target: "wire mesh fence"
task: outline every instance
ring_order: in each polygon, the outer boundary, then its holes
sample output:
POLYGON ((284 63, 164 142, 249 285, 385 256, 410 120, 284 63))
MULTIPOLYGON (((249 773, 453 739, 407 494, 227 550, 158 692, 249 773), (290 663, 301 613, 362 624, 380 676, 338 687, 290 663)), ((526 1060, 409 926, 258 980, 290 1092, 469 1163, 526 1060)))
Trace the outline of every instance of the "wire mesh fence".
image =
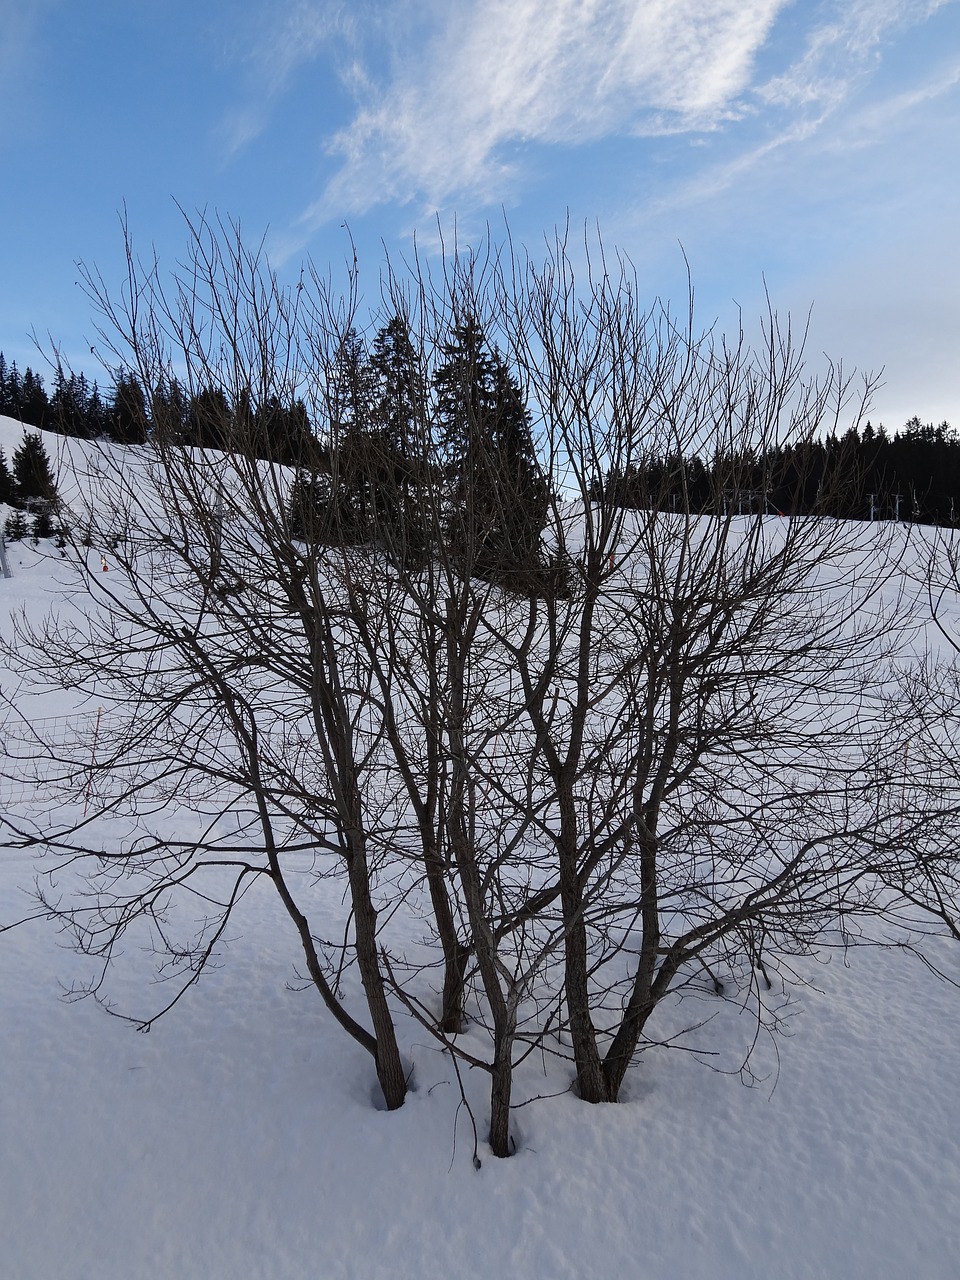
POLYGON ((38 717, 9 714, 0 720, 0 809, 9 815, 14 812, 32 812, 38 807, 61 803, 87 804, 97 769, 96 754, 104 717, 100 708, 76 713, 38 717))

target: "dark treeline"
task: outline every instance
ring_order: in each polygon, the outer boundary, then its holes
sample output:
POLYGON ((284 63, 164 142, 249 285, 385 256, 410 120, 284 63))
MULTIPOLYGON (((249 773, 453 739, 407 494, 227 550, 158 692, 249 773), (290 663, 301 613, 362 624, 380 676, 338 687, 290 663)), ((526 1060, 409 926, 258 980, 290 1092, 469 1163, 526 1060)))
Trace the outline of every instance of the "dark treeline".
MULTIPOLYGON (((0 412, 31 426, 74 437, 137 444, 159 434, 168 442, 201 448, 242 447, 253 456, 322 473, 383 469, 384 452, 394 451, 389 479, 378 487, 390 490, 410 465, 396 417, 404 389, 390 386, 389 359, 398 369, 399 334, 385 331, 367 353, 355 336, 344 352, 341 385, 333 390, 343 409, 326 415, 343 419, 316 429, 302 400, 286 406, 275 397, 256 407, 243 392, 232 405, 218 386, 190 392, 174 379, 148 392, 132 374, 121 375, 107 395, 83 375, 57 368, 49 394, 41 377, 28 368, 22 374, 0 354, 0 412), (340 465, 331 462, 331 443, 338 441, 340 465), (377 444, 375 468, 369 458, 371 442, 377 444)), ((894 434, 868 423, 861 429, 739 459, 665 456, 646 460, 602 479, 605 492, 625 507, 662 507, 711 513, 829 514, 838 518, 892 520, 947 526, 960 524, 960 434, 945 421, 936 426, 913 418, 894 434)), ((521 452, 532 451, 528 413, 494 351, 482 360, 470 356, 475 395, 491 397, 495 381, 523 424, 517 435, 521 452)), ((362 541, 366 505, 391 500, 388 495, 371 496, 378 480, 372 472, 341 498, 357 509, 338 517, 355 521, 362 541)), ((436 387, 437 431, 448 431, 456 413, 449 394, 444 401, 442 370, 436 387)), ((461 332, 451 336, 448 354, 471 337, 461 332)), ((404 355, 409 378, 418 361, 413 352, 404 355)), ((533 457, 527 457, 526 473, 533 474, 533 457)))
POLYGON ((0 351, 0 414, 19 419, 23 424, 82 439, 107 439, 123 444, 143 444, 153 433, 162 433, 169 442, 192 447, 225 448, 238 438, 257 456, 291 465, 302 459, 306 442, 312 438, 310 424, 302 401, 286 408, 275 399, 253 409, 247 396, 230 406, 220 388, 203 388, 191 394, 173 378, 148 392, 131 373, 118 377, 108 395, 83 375, 57 368, 49 395, 41 377, 28 368, 21 375, 15 363, 9 365, 0 351))
MULTIPOLYGON (((352 329, 345 335, 314 397, 314 423, 302 399, 285 405, 275 393, 256 397, 245 389, 228 396, 222 385, 207 385, 190 394, 175 378, 147 388, 131 372, 117 378, 109 399, 81 375, 57 372, 51 397, 30 369, 22 376, 0 356, 0 411, 30 425, 81 438, 226 450, 294 468, 287 516, 298 537, 310 542, 343 545, 385 542, 398 549, 406 563, 422 562, 431 552, 430 537, 445 537, 473 576, 504 583, 523 593, 559 590, 558 568, 544 558, 540 544, 550 498, 534 445, 530 416, 521 389, 501 353, 471 316, 452 323, 432 367, 428 369, 403 320, 396 316, 367 343, 352 329), (470 550, 452 546, 462 534, 464 510, 469 512, 470 550), (450 511, 439 519, 424 507, 429 493, 450 511)), ((11 475, 6 490, 21 501, 28 491, 11 475)))
POLYGON ((832 434, 751 456, 704 458, 671 456, 647 459, 619 473, 610 472, 602 483, 606 493, 624 507, 646 508, 652 506, 719 514, 821 514, 843 519, 892 520, 947 526, 960 524, 960 436, 946 421, 935 427, 914 417, 894 436, 868 422, 860 431, 854 426, 841 436, 832 434))

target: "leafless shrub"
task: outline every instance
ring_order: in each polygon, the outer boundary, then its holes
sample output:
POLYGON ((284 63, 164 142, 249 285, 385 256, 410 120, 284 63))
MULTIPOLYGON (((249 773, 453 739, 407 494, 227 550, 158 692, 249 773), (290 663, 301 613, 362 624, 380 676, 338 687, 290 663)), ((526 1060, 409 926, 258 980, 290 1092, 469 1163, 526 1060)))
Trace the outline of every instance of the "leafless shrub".
MULTIPOLYGON (((582 269, 562 239, 540 264, 488 245, 384 276, 380 309, 360 325, 355 277, 341 297, 312 269, 288 290, 228 224, 193 223, 189 265, 168 284, 128 246, 128 281, 119 301, 88 274, 107 350, 145 389, 152 430, 142 450, 101 453, 78 526, 97 544, 114 536, 109 574, 74 548, 86 605, 78 624, 20 622, 6 656, 30 653, 30 680, 94 693, 109 711, 111 731, 96 760, 104 785, 83 821, 7 822, 14 839, 55 850, 87 869, 87 896, 42 901, 107 968, 125 931, 146 924, 181 978, 172 1001, 203 972, 253 878, 275 887, 299 936, 310 977, 333 1015, 373 1056, 388 1107, 400 1106, 407 1090, 395 1019, 401 1006, 491 1079, 491 1149, 508 1155, 514 1066, 534 1049, 571 1056, 581 1097, 614 1102, 660 1002, 679 988, 704 984, 762 1011, 772 969, 864 917, 891 911, 880 889, 916 850, 898 839, 911 811, 897 801, 884 740, 885 659, 905 619, 892 585, 897 539, 885 527, 764 511, 764 461, 860 412, 851 383, 834 367, 819 382, 805 378, 802 346, 771 312, 757 350, 642 305, 631 265, 588 245, 582 269), (342 884, 350 915, 337 947, 314 924, 308 856, 315 876, 342 884), (218 450, 185 444, 172 406, 181 385, 213 407, 218 450), (195 936, 175 939, 166 924, 170 901, 191 894, 206 904, 195 936), (490 1027, 490 1054, 471 1057, 459 1036, 469 1016, 490 1027), (347 964, 359 969, 366 1012, 348 1011, 339 982, 347 964), (428 946, 387 944, 383 922, 404 916, 428 946), (625 510, 610 476, 640 476, 640 500, 625 510), (689 460, 709 463, 710 502, 691 492, 689 460), (102 819, 123 814, 128 834, 102 837, 102 819), (292 404, 302 404, 313 431, 291 430, 292 404), (188 834, 171 817, 186 806, 197 816, 188 834)), ((90 742, 47 744, 65 779, 87 777, 90 742)))

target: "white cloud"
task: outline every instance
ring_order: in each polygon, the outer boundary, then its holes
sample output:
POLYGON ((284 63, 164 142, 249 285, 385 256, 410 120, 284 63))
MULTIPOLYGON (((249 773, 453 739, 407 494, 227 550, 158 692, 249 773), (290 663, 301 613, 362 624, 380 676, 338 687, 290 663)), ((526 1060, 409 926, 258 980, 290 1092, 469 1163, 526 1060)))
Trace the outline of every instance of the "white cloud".
POLYGON ((230 159, 263 132, 267 125, 274 105, 300 69, 311 62, 331 43, 349 32, 352 23, 342 0, 286 0, 278 20, 275 13, 260 15, 254 30, 244 29, 235 36, 233 57, 246 67, 247 88, 243 104, 226 113, 218 129, 219 138, 226 159, 230 159))
POLYGON ((914 69, 915 85, 904 85, 902 73, 885 79, 903 34, 955 0, 825 0, 806 6, 783 0, 482 0, 354 0, 353 24, 339 48, 341 80, 357 101, 355 116, 326 143, 337 168, 318 199, 285 234, 283 257, 300 249, 318 228, 390 203, 409 205, 411 217, 421 225, 434 210, 509 203, 535 180, 526 162, 541 159, 523 144, 584 145, 605 139, 687 134, 692 141, 708 141, 691 164, 654 171, 639 200, 630 194, 633 219, 662 223, 678 211, 709 210, 716 195, 728 190, 731 199, 773 200, 778 186, 796 187, 805 202, 823 185, 825 168, 816 158, 884 140, 900 116, 917 126, 925 102, 947 93, 954 82, 954 67, 914 69))
POLYGON ((842 129, 833 145, 841 149, 867 145, 886 135, 902 120, 915 114, 931 103, 951 93, 960 83, 960 59, 955 58, 952 64, 937 71, 928 71, 922 83, 896 92, 853 113, 842 129))
MULTIPOLYGON (((838 156, 870 146, 879 146, 883 153, 876 162, 882 168, 891 163, 889 151, 897 127, 908 123, 916 129, 924 121, 923 110, 950 94, 960 82, 960 60, 956 58, 937 67, 927 65, 915 72, 917 83, 888 85, 884 78, 882 51, 905 27, 919 24, 937 9, 959 0, 840 0, 819 10, 820 22, 808 30, 804 49, 787 71, 756 87, 752 95, 762 103, 763 117, 759 140, 755 135, 733 142, 732 154, 701 166, 647 203, 646 213, 654 217, 672 209, 706 206, 720 194, 753 178, 750 197, 755 200, 770 166, 780 160, 776 182, 793 184, 809 195, 822 183, 823 158, 828 152, 838 156), (857 94, 872 79, 868 100, 857 94), (790 172, 783 170, 788 156, 790 172)), ((859 179, 867 175, 860 160, 859 179)))
POLYGON ((348 34, 352 24, 347 6, 340 0, 289 0, 280 22, 263 25, 255 47, 251 50, 250 59, 263 80, 279 93, 301 66, 312 61, 333 37, 348 34))
POLYGON ((344 211, 361 211, 385 200, 419 197, 438 204, 455 192, 491 199, 500 195, 508 173, 500 149, 508 142, 584 143, 614 133, 654 134, 683 129, 708 129, 744 108, 738 98, 749 85, 753 62, 784 0, 627 0, 459 0, 446 6, 444 22, 423 47, 402 46, 394 52, 392 81, 362 105, 353 122, 333 139, 331 150, 343 160, 340 171, 311 215, 315 221, 344 211))
POLYGON ((832 4, 824 6, 816 23, 809 30, 803 55, 786 71, 758 89, 758 96, 770 105, 798 108, 812 107, 818 111, 828 113, 846 101, 856 86, 876 68, 882 46, 898 31, 921 23, 935 12, 957 0, 835 0, 832 4))

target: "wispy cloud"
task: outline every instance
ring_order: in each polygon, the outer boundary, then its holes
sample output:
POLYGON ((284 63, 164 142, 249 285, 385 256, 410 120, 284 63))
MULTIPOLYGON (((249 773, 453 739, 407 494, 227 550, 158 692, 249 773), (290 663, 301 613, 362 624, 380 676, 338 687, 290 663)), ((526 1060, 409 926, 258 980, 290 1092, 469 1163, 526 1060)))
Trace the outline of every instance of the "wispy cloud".
POLYGON ((937 10, 958 0, 839 0, 819 7, 818 20, 810 25, 798 57, 783 71, 756 86, 745 99, 756 106, 751 131, 733 141, 728 153, 721 160, 709 160, 649 203, 647 213, 653 217, 669 208, 703 206, 716 196, 764 170, 777 157, 790 154, 795 182, 810 188, 811 178, 805 167, 828 152, 838 154, 888 142, 898 123, 919 119, 924 108, 953 91, 960 82, 960 56, 938 66, 925 65, 914 72, 917 83, 887 82, 883 60, 899 33, 924 21, 937 10))
MULTIPOLYGON (((689 149, 689 164, 668 167, 646 191, 641 216, 660 217, 776 172, 785 178, 815 152, 860 147, 953 85, 953 65, 913 67, 915 83, 887 76, 902 38, 938 11, 960 0, 824 0, 805 6, 789 0, 540 0, 354 0, 348 15, 335 0, 290 0, 285 19, 254 57, 267 104, 321 48, 333 54, 341 86, 355 102, 354 117, 325 139, 333 170, 313 204, 282 234, 281 257, 301 249, 317 228, 388 204, 405 205, 418 224, 425 213, 455 206, 462 217, 481 206, 511 201, 534 181, 529 170, 544 158, 532 146, 582 146, 612 138, 639 140, 680 135, 711 145, 689 149)), ((238 145, 260 131, 262 116, 252 110, 233 119, 238 145)))
POLYGON ((687 129, 710 129, 744 109, 739 97, 749 84, 753 60, 785 0, 650 0, 640 7, 635 0, 456 0, 445 7, 443 22, 422 47, 394 52, 390 82, 369 93, 352 122, 331 141, 331 153, 341 159, 341 168, 309 216, 317 221, 340 212, 362 211, 381 201, 420 199, 438 205, 455 193, 498 199, 511 174, 503 146, 513 142, 584 143, 612 134, 657 134, 687 129))
POLYGON ((5 77, 12 74, 28 53, 40 21, 51 7, 51 0, 39 0, 36 4, 26 5, 20 0, 0 0, 0 28, 2 32, 0 39, 0 71, 5 77))
POLYGON ((223 117, 218 132, 224 158, 228 160, 259 136, 267 126, 275 103, 289 87, 296 74, 335 41, 349 33, 353 21, 346 5, 340 0, 287 0, 279 9, 260 16, 253 30, 245 28, 234 37, 232 57, 244 66, 246 85, 242 103, 223 117))
POLYGON ((817 20, 810 26, 802 55, 785 71, 758 88, 758 97, 769 105, 800 109, 811 108, 825 114, 840 106, 864 79, 877 69, 884 47, 897 32, 921 23, 935 12, 957 0, 834 0, 820 8, 817 20))
POLYGON ((915 116, 930 104, 952 93, 960 84, 960 55, 956 55, 948 65, 927 73, 922 83, 889 94, 852 113, 831 145, 837 149, 845 150, 866 146, 885 136, 901 121, 915 116))
POLYGON ((22 111, 21 96, 37 71, 42 47, 42 33, 44 24, 59 0, 33 0, 28 4, 20 0, 0 0, 0 105, 3 109, 4 133, 9 134, 16 118, 22 111))

